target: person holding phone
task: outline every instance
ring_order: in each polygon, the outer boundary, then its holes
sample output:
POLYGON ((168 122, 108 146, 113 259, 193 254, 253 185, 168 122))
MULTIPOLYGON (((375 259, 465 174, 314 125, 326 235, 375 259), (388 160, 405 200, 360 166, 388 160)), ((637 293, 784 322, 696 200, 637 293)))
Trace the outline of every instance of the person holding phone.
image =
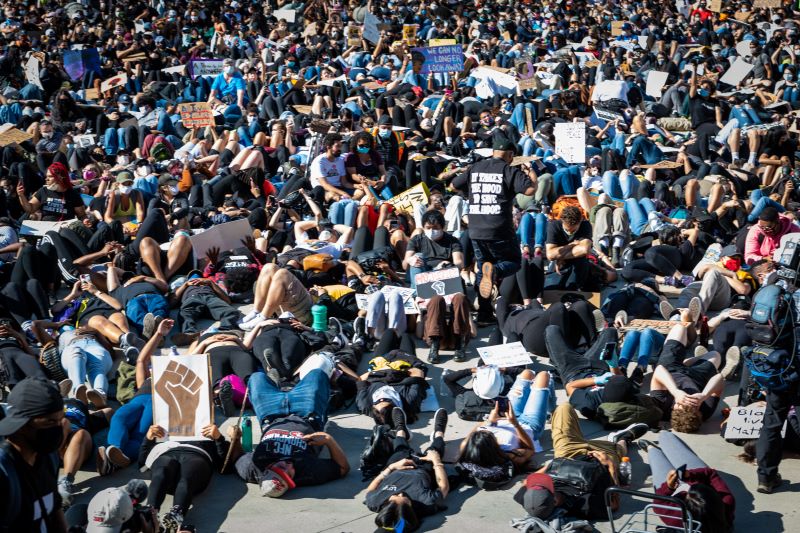
MULTIPOLYGON (((676 497, 684 501, 693 519, 701 523, 703 532, 725 533, 733 530, 736 502, 731 490, 715 469, 709 467, 686 443, 673 433, 666 431, 661 431, 658 444, 643 439, 639 440, 639 446, 646 452, 651 471, 656 494, 676 497)), ((674 511, 660 507, 657 512, 665 524, 671 527, 682 527, 681 512, 676 506, 674 511)), ((660 505, 672 508, 672 503, 655 501, 660 505)))

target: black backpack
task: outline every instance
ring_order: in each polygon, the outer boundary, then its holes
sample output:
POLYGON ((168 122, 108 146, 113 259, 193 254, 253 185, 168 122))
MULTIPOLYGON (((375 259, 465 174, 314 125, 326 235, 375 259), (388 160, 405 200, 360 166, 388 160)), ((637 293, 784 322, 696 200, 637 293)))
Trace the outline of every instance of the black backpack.
POLYGON ((360 470, 362 473, 362 481, 366 481, 371 479, 378 475, 385 467, 394 450, 391 436, 389 434, 390 429, 388 425, 376 425, 373 430, 369 443, 360 455, 360 470))
POLYGON ((485 421, 493 408, 492 402, 486 401, 479 397, 471 390, 467 391, 455 397, 455 411, 460 419, 471 421, 485 421))

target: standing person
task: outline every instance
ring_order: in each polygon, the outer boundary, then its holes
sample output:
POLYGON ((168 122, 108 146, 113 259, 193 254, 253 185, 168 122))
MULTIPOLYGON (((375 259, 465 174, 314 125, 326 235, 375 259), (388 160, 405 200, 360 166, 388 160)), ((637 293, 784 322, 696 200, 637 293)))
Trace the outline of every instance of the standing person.
POLYGON ((58 388, 44 378, 31 377, 20 381, 9 394, 5 416, 0 422, 0 436, 7 438, 0 446, 0 531, 66 531, 67 527, 61 505, 61 498, 57 489, 59 458, 57 452, 63 440, 62 420, 64 416, 64 404, 58 388))
POLYGON ((468 192, 469 202, 469 232, 478 266, 476 279, 479 289, 479 321, 491 318, 490 300, 495 284, 504 278, 513 274, 520 269, 522 257, 519 242, 512 219, 512 203, 516 194, 534 195, 537 185, 537 176, 531 168, 524 170, 510 166, 514 155, 514 145, 509 140, 500 138, 494 141, 492 158, 481 161, 453 180, 452 187, 468 192))

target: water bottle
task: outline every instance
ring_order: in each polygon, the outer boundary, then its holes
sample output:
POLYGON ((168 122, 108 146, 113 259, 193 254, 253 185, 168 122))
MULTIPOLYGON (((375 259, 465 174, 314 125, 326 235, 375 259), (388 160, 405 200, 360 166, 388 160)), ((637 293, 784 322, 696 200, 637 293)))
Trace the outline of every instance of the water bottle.
POLYGON ((241 428, 242 434, 241 439, 242 449, 246 452, 252 452, 252 421, 250 417, 246 417, 242 419, 241 428))
POLYGON ((170 349, 170 355, 173 356, 178 356, 181 354, 176 346, 172 346, 170 349))
POLYGON ((328 329, 327 318, 327 307, 323 306, 324 305, 315 304, 311 309, 313 320, 312 329, 315 331, 325 331, 328 329))
POLYGON ((619 468, 620 486, 629 486, 630 484, 632 473, 632 466, 628 456, 622 458, 619 468))
POLYGON ((451 369, 444 369, 441 374, 440 385, 440 396, 443 398, 450 396, 450 391, 445 381, 446 376, 453 372, 451 369))

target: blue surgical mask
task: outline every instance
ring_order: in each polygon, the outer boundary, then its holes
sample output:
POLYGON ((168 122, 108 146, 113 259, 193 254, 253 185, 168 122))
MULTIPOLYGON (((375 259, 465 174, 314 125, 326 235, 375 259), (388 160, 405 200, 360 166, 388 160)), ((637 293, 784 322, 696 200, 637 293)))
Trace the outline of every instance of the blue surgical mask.
POLYGON ((709 90, 705 89, 699 89, 698 91, 698 95, 704 98, 708 97, 710 93, 709 90))
POLYGON ((379 130, 378 134, 381 138, 385 139, 390 137, 391 133, 391 130, 379 130))
POLYGON ((233 66, 226 66, 224 70, 225 74, 232 76, 235 72, 235 67, 233 66))
POLYGON ((357 152, 362 154, 366 154, 370 151, 369 147, 359 147, 361 146, 357 147, 357 152))
POLYGON ((295 68, 296 64, 297 63, 293 61, 289 61, 288 63, 287 61, 287 67, 293 69, 295 68))

